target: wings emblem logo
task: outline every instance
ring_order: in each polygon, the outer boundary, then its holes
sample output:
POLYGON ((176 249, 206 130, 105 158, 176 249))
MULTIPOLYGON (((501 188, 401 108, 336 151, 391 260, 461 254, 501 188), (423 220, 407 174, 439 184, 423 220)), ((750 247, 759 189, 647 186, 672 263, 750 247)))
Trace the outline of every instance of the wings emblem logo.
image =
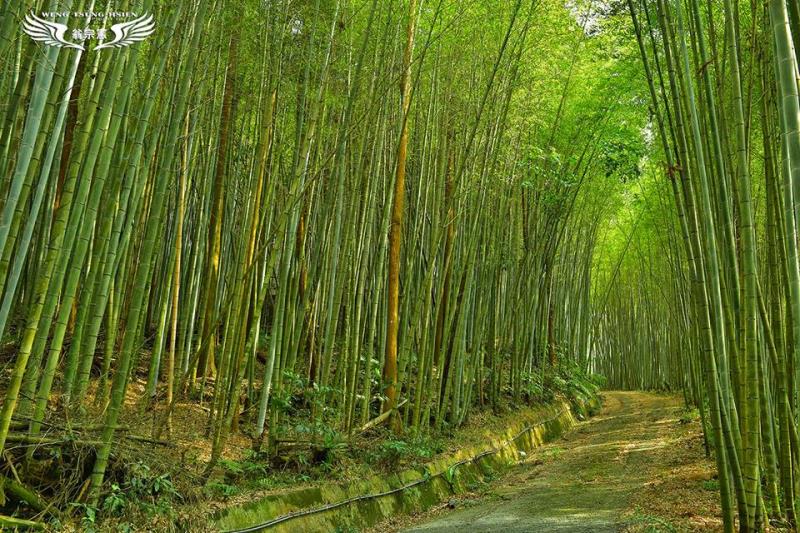
MULTIPOLYGON (((155 26, 152 15, 146 14, 133 20, 112 25, 110 29, 114 36, 110 41, 104 42, 105 30, 73 30, 72 37, 85 42, 89 36, 94 36, 103 41, 92 49, 99 50, 107 48, 118 48, 130 45, 143 40, 154 32, 155 26)), ((22 25, 24 32, 36 41, 51 46, 86 50, 83 45, 66 39, 68 27, 64 24, 45 20, 30 12, 25 18, 22 25)))

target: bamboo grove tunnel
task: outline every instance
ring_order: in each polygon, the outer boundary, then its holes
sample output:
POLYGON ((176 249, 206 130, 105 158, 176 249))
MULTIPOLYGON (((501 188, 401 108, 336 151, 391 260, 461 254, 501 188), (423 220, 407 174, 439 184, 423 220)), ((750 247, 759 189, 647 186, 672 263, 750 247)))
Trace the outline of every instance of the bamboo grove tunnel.
MULTIPOLYGON (((355 488, 371 476, 400 480, 372 492, 386 497, 415 482, 402 474, 417 469, 454 494, 459 483, 444 465, 469 451, 512 470, 531 451, 480 434, 505 435, 513 427, 540 445, 532 420, 545 417, 552 438, 574 427, 579 441, 527 488, 558 501, 553 489, 600 433, 631 435, 597 446, 597 461, 658 452, 636 472, 596 471, 596 478, 631 493, 671 457, 663 444, 673 423, 696 464, 711 458, 695 492, 711 518, 688 529, 734 531, 795 530, 798 504, 800 365, 800 8, 796 0, 462 0, 8 0, 0 9, 0 529, 219 531, 229 508, 256 509, 265 496, 276 516, 256 517, 261 525, 293 513, 368 501, 355 488), (578 426, 605 391, 607 404, 599 420, 578 426), (323 486, 341 484, 335 504, 323 486)), ((595 523, 576 514, 552 523, 541 513, 516 523, 524 531, 618 528, 617 518, 595 523)), ((628 513, 621 497, 606 504, 629 525, 683 518, 667 506, 628 513)), ((462 488, 495 482, 495 471, 483 471, 462 488)))

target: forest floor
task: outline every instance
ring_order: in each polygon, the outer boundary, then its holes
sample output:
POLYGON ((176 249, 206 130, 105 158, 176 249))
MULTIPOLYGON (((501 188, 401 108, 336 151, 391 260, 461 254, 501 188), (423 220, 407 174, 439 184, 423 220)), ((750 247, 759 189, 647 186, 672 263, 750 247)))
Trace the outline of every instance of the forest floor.
POLYGON ((392 520, 375 528, 374 532, 504 532, 566 531, 581 532, 623 531, 632 532, 709 531, 722 530, 714 462, 705 455, 701 428, 696 413, 686 411, 680 396, 638 392, 605 392, 603 411, 559 439, 536 450, 506 476, 493 482, 480 492, 467 495, 420 515, 392 520))

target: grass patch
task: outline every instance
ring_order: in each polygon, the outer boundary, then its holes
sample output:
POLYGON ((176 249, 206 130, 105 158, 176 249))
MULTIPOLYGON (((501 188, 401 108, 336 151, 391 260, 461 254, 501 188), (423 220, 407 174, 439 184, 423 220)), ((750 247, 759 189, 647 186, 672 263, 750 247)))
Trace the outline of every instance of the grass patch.
POLYGON ((648 514, 642 511, 643 510, 638 506, 629 519, 631 525, 639 526, 635 530, 650 533, 670 533, 677 532, 679 529, 667 520, 654 515, 648 514))
POLYGON ((688 424, 694 421, 699 419, 699 411, 695 408, 684 408, 681 412, 679 419, 680 424, 688 424))
POLYGON ((546 449, 541 452, 541 457, 544 459, 556 459, 560 457, 564 453, 564 449, 559 447, 554 446, 550 448, 546 449))

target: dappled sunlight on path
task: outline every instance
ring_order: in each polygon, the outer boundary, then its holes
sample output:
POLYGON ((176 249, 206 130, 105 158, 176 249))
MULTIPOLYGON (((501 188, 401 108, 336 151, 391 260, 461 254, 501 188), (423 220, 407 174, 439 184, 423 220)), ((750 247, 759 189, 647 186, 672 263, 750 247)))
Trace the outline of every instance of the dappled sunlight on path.
MULTIPOLYGON (((648 523, 664 523, 663 519, 650 516, 639 508, 632 510, 632 505, 638 505, 638 497, 669 479, 669 474, 682 459, 681 451, 698 446, 696 428, 684 428, 680 416, 683 406, 681 399, 675 396, 635 392, 609 392, 604 394, 604 408, 600 414, 557 441, 538 449, 530 455, 507 476, 497 482, 479 498, 455 503, 456 510, 404 530, 410 532, 501 532, 506 533, 548 531, 592 532, 617 531, 626 527, 636 530, 648 523)), ((714 529, 713 520, 704 522, 703 529, 714 529)), ((695 449, 691 461, 698 461, 699 451, 695 449)))

